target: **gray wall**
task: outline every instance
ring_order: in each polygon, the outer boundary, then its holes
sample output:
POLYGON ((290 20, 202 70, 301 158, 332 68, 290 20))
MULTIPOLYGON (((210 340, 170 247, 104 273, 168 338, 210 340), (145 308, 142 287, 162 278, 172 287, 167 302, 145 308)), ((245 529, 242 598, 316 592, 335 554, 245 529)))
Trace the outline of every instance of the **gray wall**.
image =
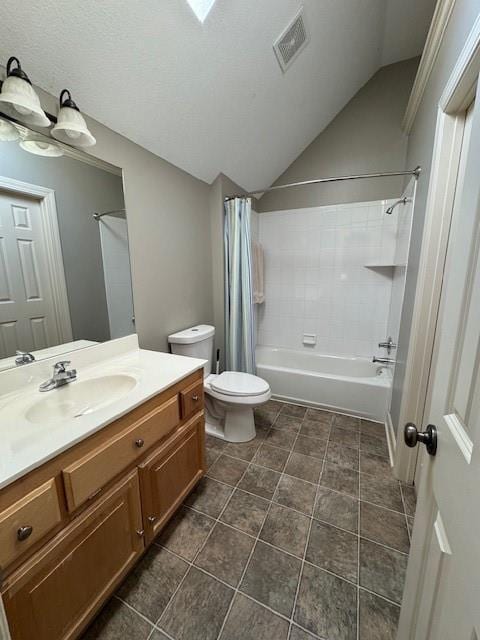
POLYGON ((49 158, 36 156, 22 150, 17 143, 2 143, 2 152, 0 156, 0 175, 41 186, 54 189, 71 319, 74 339, 84 339, 100 341, 108 340, 110 336, 99 228, 98 224, 92 217, 92 212, 124 208, 122 178, 69 157, 49 158))
POLYGON ((405 363, 407 357, 420 255, 427 194, 430 176, 431 164, 439 99, 458 56, 479 13, 479 0, 457 0, 448 24, 442 45, 418 112, 409 139, 407 154, 407 166, 413 166, 418 164, 422 165, 422 173, 417 186, 416 198, 404 300, 400 329, 399 344, 393 387, 391 414, 394 428, 397 430, 400 411, 405 373, 405 363))
MULTIPOLYGON (((166 335, 176 330, 202 322, 212 322, 212 285, 210 231, 209 186, 97 122, 86 119, 98 143, 89 153, 123 169, 124 193, 127 212, 136 325, 141 347, 155 350, 168 350, 166 335)), ((43 107, 54 113, 57 107, 51 95, 39 90, 43 107)))
MULTIPOLYGON (((400 127, 419 61, 415 58, 381 68, 360 90, 335 118, 290 166, 274 184, 280 184, 319 177, 399 170, 404 170, 407 147, 407 139, 400 127)), ((267 193, 259 201, 258 212, 389 198, 401 193, 403 185, 402 178, 381 178, 288 189, 284 191, 267 193)))

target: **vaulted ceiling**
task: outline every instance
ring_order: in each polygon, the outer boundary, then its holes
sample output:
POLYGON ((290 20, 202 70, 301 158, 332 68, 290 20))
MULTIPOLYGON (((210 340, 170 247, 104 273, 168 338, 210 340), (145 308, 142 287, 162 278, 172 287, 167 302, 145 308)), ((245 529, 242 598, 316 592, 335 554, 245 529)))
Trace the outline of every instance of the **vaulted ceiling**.
POLYGON ((249 190, 272 183, 333 118, 380 66, 421 54, 435 0, 217 0, 203 23, 198 20, 186 0, 83 0, 79 2, 65 0, 2 0, 0 7, 0 60, 4 65, 9 54, 18 56, 34 83, 56 95, 67 86, 83 111, 102 123, 210 184, 221 171, 249 190), (311 41, 285 73, 279 67, 272 46, 274 42, 303 4, 311 41))

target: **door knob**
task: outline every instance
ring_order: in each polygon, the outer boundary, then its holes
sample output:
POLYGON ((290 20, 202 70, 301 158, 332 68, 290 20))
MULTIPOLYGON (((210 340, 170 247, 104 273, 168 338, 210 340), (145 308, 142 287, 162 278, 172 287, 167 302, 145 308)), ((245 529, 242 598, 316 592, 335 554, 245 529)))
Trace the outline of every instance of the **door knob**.
POLYGON ((435 425, 429 424, 424 432, 419 432, 415 424, 410 422, 404 426, 404 440, 406 445, 410 447, 415 447, 418 442, 425 444, 428 454, 432 456, 436 456, 437 444, 437 429, 435 425))

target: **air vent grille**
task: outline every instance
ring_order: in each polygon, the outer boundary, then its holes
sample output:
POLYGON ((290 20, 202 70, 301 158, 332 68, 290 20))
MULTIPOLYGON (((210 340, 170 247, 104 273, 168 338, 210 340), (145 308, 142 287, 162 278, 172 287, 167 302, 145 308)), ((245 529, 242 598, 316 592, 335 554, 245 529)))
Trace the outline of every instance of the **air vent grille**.
POLYGON ((308 35, 305 23, 303 7, 292 21, 286 28, 274 44, 274 49, 279 63, 284 73, 308 42, 308 35))

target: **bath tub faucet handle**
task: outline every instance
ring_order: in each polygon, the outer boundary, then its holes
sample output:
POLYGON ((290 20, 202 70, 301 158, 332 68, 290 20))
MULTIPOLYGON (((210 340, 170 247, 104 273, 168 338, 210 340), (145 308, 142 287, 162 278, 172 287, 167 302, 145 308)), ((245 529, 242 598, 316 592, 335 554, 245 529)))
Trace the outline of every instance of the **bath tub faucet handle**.
POLYGON ((396 360, 391 358, 381 358, 383 357, 377 358, 379 357, 374 356, 372 360, 373 363, 377 363, 389 365, 394 365, 396 362, 396 360))

